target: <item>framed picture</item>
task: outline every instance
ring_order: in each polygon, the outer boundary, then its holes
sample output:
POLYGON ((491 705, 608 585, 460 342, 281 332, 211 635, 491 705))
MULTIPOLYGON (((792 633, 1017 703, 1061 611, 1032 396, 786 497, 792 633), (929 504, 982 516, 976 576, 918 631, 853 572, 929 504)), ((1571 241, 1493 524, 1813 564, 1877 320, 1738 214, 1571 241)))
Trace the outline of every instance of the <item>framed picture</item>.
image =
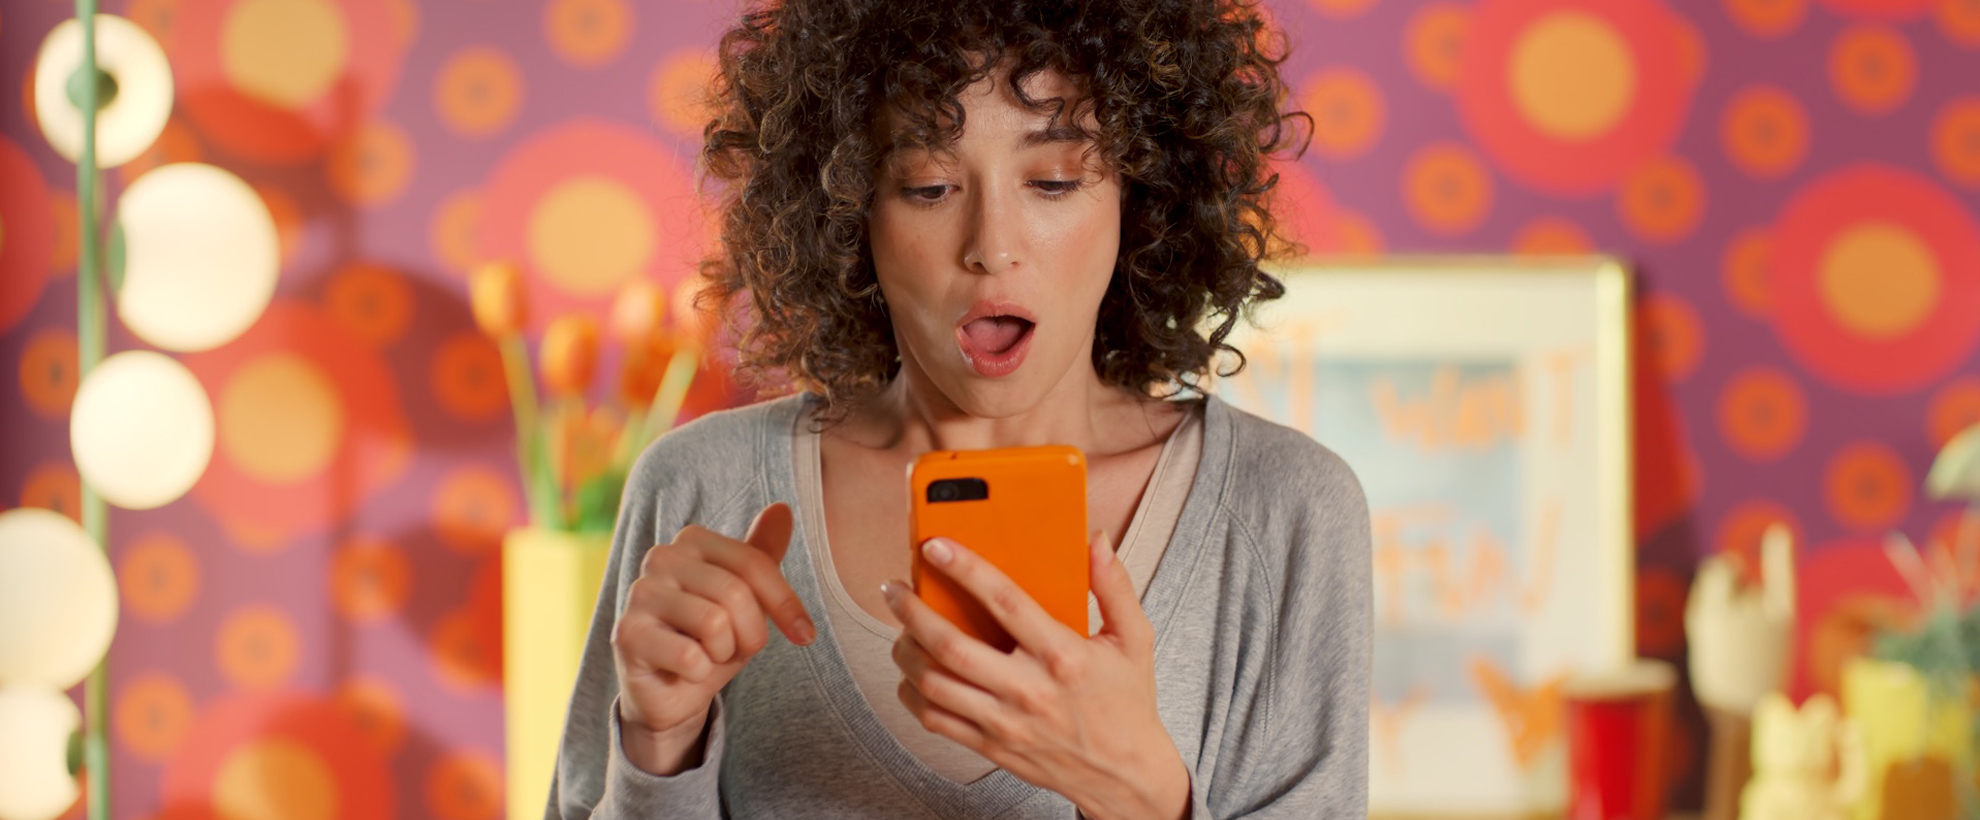
POLYGON ((1629 453, 1628 276, 1619 262, 1606 258, 1397 257, 1362 261, 1321 261, 1278 271, 1287 294, 1257 309, 1257 329, 1241 323, 1230 341, 1249 358, 1243 372, 1220 380, 1214 389, 1234 405, 1303 431, 1346 458, 1367 491, 1372 514, 1375 638, 1371 717, 1371 813, 1377 817, 1503 817, 1560 811, 1566 799, 1566 753, 1560 687, 1568 673, 1617 668, 1633 657, 1633 560, 1629 453))

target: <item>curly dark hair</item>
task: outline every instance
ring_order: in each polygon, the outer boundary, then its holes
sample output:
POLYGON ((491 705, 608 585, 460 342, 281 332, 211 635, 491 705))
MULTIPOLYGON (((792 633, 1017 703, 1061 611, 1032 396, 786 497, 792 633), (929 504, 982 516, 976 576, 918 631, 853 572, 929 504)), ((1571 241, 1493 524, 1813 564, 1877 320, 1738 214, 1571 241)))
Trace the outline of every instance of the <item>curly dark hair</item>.
POLYGON ((747 11, 721 39, 713 96, 717 118, 705 128, 704 171, 722 187, 722 253, 705 264, 711 299, 754 309, 739 341, 745 368, 791 376, 824 394, 827 409, 842 412, 890 380, 899 366, 891 322, 878 285, 866 230, 876 171, 889 141, 942 150, 964 127, 960 93, 992 72, 1009 69, 1008 82, 1021 103, 1089 136, 1097 156, 1120 174, 1124 191, 1119 254, 1098 318, 1092 361, 1103 380, 1149 395, 1165 385, 1198 387, 1221 350, 1234 354, 1228 375, 1243 367, 1243 356, 1224 341, 1250 303, 1281 297, 1284 288, 1259 263, 1299 250, 1283 236, 1267 205, 1277 181, 1271 157, 1302 152, 1311 123, 1305 114, 1283 109, 1288 93, 1278 71, 1287 50, 1255 4, 1246 0, 989 0, 774 0, 747 11), (1073 107, 1025 95, 1024 80, 1045 69, 1063 73, 1081 92, 1073 107), (896 134, 875 133, 884 111, 902 125, 896 134))

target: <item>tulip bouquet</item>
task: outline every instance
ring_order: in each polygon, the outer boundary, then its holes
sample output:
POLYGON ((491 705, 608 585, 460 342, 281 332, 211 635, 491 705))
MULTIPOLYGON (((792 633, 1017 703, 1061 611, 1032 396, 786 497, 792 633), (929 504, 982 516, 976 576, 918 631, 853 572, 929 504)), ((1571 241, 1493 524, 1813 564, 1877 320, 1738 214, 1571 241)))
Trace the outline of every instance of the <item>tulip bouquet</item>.
POLYGON ((693 289, 683 284, 671 301, 665 289, 643 279, 629 284, 616 297, 603 333, 595 317, 579 314, 557 316, 547 324, 539 345, 535 372, 523 332, 527 311, 521 270, 511 263, 498 262, 481 265, 470 276, 470 304, 475 321, 499 346, 515 418, 517 455, 532 526, 568 532, 609 532, 613 527, 624 482, 634 460, 648 443, 672 427, 698 370, 708 321, 693 307, 693 289), (590 393, 604 343, 622 347, 618 379, 603 401, 591 401, 590 393), (536 379, 540 377, 546 396, 539 401, 536 379))

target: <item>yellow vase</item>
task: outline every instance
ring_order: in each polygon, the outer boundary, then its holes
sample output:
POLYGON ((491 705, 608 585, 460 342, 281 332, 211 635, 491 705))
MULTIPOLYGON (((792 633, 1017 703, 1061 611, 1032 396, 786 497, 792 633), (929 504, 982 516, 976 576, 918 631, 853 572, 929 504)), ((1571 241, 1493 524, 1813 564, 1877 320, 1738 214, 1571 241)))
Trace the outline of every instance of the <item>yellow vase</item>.
POLYGON ((610 533, 573 533, 528 528, 509 531, 503 542, 504 673, 507 817, 512 818, 542 817, 547 800, 561 732, 584 644, 610 550, 610 533))
POLYGON ((1974 709, 1962 698, 1934 693, 1925 678, 1908 664, 1856 657, 1845 664, 1841 686, 1845 711, 1859 731, 1870 780, 1852 815, 1854 820, 1915 820, 1897 814, 1936 814, 1955 805, 1953 794, 1916 794, 1925 782, 1950 793, 1957 773, 1971 773, 1974 760, 1969 744, 1974 709), (1947 776, 1920 778, 1915 774, 1928 768, 1947 770, 1947 776), (1902 793, 1887 793, 1886 783, 1902 793))

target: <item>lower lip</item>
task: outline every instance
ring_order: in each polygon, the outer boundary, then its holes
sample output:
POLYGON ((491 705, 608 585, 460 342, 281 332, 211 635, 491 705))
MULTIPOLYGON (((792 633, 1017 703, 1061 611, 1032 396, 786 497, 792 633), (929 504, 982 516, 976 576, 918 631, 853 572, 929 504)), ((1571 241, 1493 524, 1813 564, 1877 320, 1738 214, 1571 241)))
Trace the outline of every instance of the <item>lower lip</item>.
POLYGON ((1015 371, 1023 362, 1036 329, 1035 325, 1023 332, 1014 344, 1000 353, 992 354, 976 349, 959 326, 956 330, 958 346, 964 358, 979 375, 988 378, 1002 377, 1015 371))

